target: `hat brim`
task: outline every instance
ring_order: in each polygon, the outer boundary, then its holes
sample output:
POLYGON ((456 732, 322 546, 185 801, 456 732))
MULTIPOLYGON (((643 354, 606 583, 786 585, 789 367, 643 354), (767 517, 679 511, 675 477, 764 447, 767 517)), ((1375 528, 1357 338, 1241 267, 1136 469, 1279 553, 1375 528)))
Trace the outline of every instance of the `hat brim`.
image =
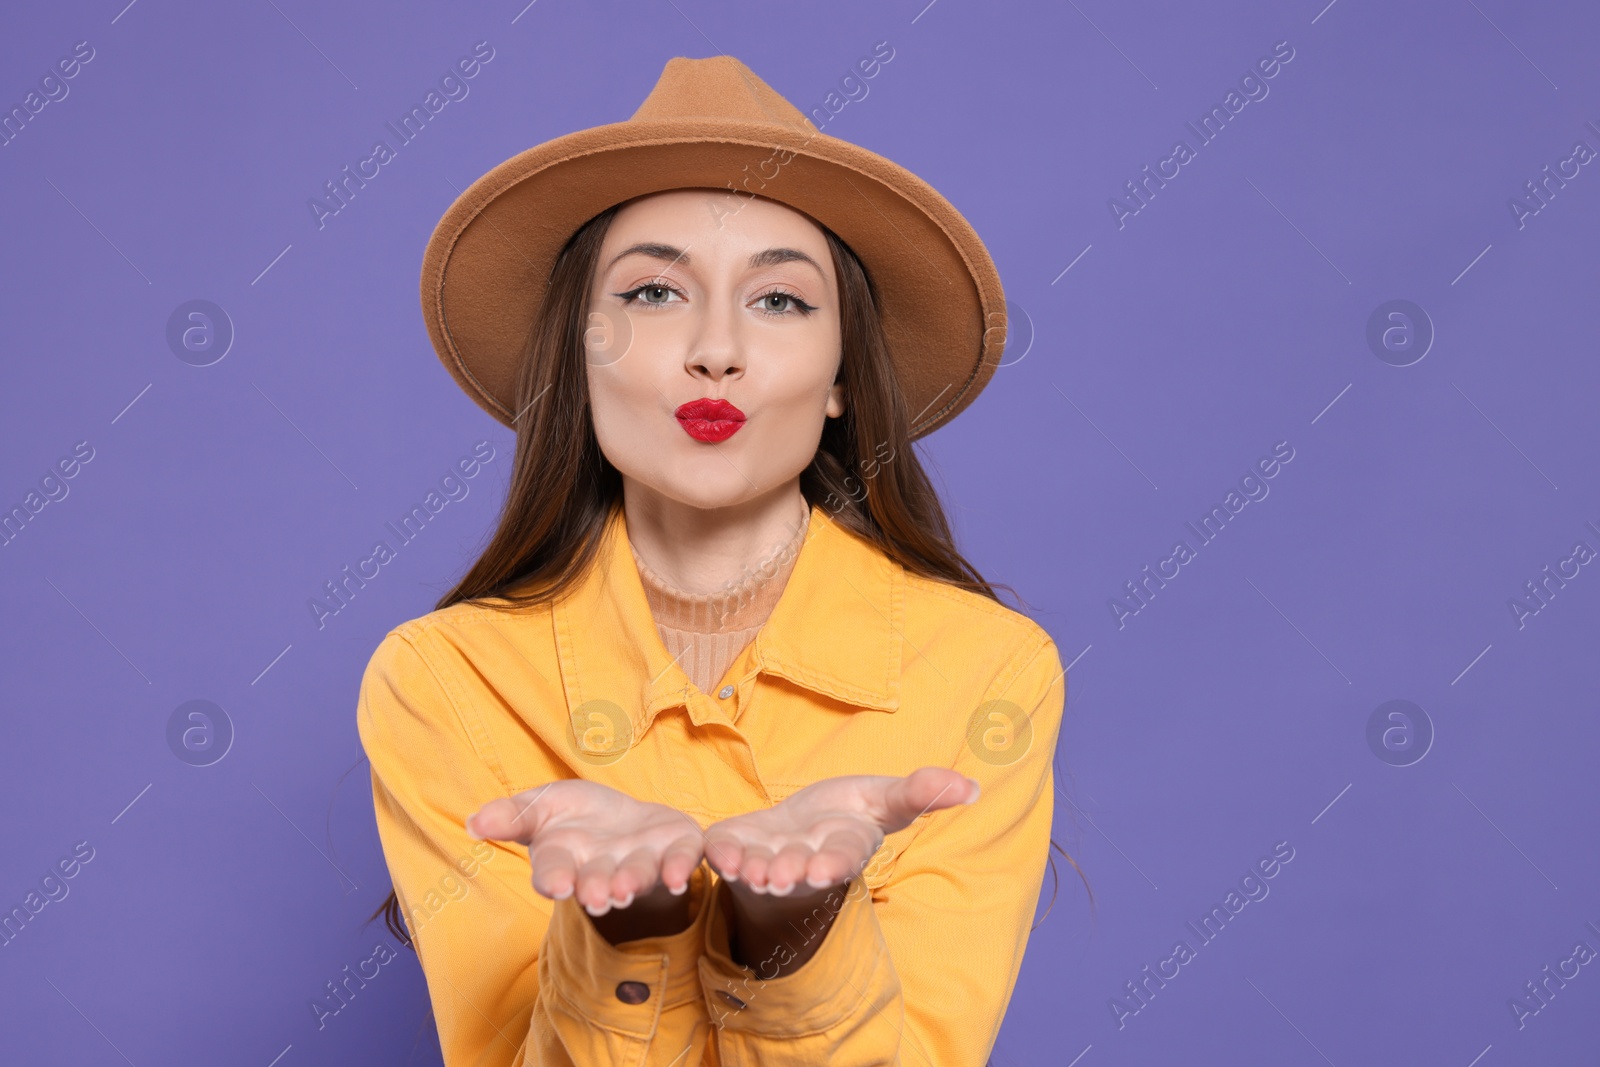
POLYGON ((800 210, 834 231, 862 259, 877 292, 883 324, 916 438, 942 426, 970 404, 1000 364, 1007 314, 998 273, 980 238, 952 204, 919 177, 881 156, 829 135, 767 123, 687 119, 609 124, 558 137, 509 158, 475 181, 447 210, 429 240, 422 264, 421 301, 432 344, 454 379, 489 414, 512 429, 515 379, 556 255, 581 224, 613 205, 647 193, 705 186, 766 197, 800 210))

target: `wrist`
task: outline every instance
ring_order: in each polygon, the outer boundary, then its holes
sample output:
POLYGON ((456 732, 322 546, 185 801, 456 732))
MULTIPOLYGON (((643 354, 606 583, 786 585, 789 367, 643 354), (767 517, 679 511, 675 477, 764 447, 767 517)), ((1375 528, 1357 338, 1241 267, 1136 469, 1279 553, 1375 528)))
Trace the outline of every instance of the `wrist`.
POLYGON ((719 883, 727 906, 730 957, 741 966, 768 969, 776 966, 776 978, 795 971, 816 954, 843 905, 848 882, 819 890, 803 884, 786 897, 753 892, 743 882, 719 883))
POLYGON ((683 932, 692 924, 694 913, 692 908, 693 882, 691 878, 691 888, 678 895, 673 895, 664 884, 658 883, 652 890, 635 898, 627 907, 613 908, 604 915, 597 917, 584 913, 600 935, 611 945, 652 937, 669 936, 683 932))

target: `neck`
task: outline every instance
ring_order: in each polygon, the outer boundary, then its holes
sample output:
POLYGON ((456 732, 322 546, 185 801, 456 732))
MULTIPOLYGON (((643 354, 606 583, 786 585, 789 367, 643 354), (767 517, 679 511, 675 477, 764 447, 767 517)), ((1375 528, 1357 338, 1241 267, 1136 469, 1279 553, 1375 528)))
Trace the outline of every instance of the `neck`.
POLYGON ((745 578, 777 548, 790 542, 809 511, 797 479, 741 504, 718 508, 701 508, 672 499, 624 475, 623 480, 623 506, 630 544, 638 555, 665 582, 682 591, 695 594, 713 593, 745 578))

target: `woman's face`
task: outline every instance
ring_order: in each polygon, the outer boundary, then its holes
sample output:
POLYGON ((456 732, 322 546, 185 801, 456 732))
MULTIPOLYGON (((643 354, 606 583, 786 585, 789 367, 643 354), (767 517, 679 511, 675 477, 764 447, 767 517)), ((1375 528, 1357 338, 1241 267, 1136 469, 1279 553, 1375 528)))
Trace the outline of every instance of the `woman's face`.
POLYGON ((824 233, 809 217, 771 200, 740 198, 719 190, 665 191, 631 202, 616 213, 603 243, 589 295, 585 362, 595 430, 601 450, 625 478, 680 503, 703 509, 734 507, 798 478, 816 454, 825 418, 843 414, 843 386, 835 384, 842 356, 836 274, 824 233))

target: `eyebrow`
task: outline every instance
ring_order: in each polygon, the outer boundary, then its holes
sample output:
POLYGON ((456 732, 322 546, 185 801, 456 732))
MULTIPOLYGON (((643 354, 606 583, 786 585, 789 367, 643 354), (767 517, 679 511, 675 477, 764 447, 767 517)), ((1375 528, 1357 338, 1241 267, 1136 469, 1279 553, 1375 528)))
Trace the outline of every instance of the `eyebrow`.
MULTIPOLYGON (((668 244, 653 242, 641 242, 628 247, 616 255, 607 266, 608 270, 624 257, 635 254, 642 255, 672 264, 680 262, 687 266, 691 264, 691 257, 687 250, 681 250, 668 244)), ((770 248, 750 255, 748 265, 751 270, 791 262, 803 262, 812 266, 824 279, 828 276, 812 256, 794 248, 770 248)))

